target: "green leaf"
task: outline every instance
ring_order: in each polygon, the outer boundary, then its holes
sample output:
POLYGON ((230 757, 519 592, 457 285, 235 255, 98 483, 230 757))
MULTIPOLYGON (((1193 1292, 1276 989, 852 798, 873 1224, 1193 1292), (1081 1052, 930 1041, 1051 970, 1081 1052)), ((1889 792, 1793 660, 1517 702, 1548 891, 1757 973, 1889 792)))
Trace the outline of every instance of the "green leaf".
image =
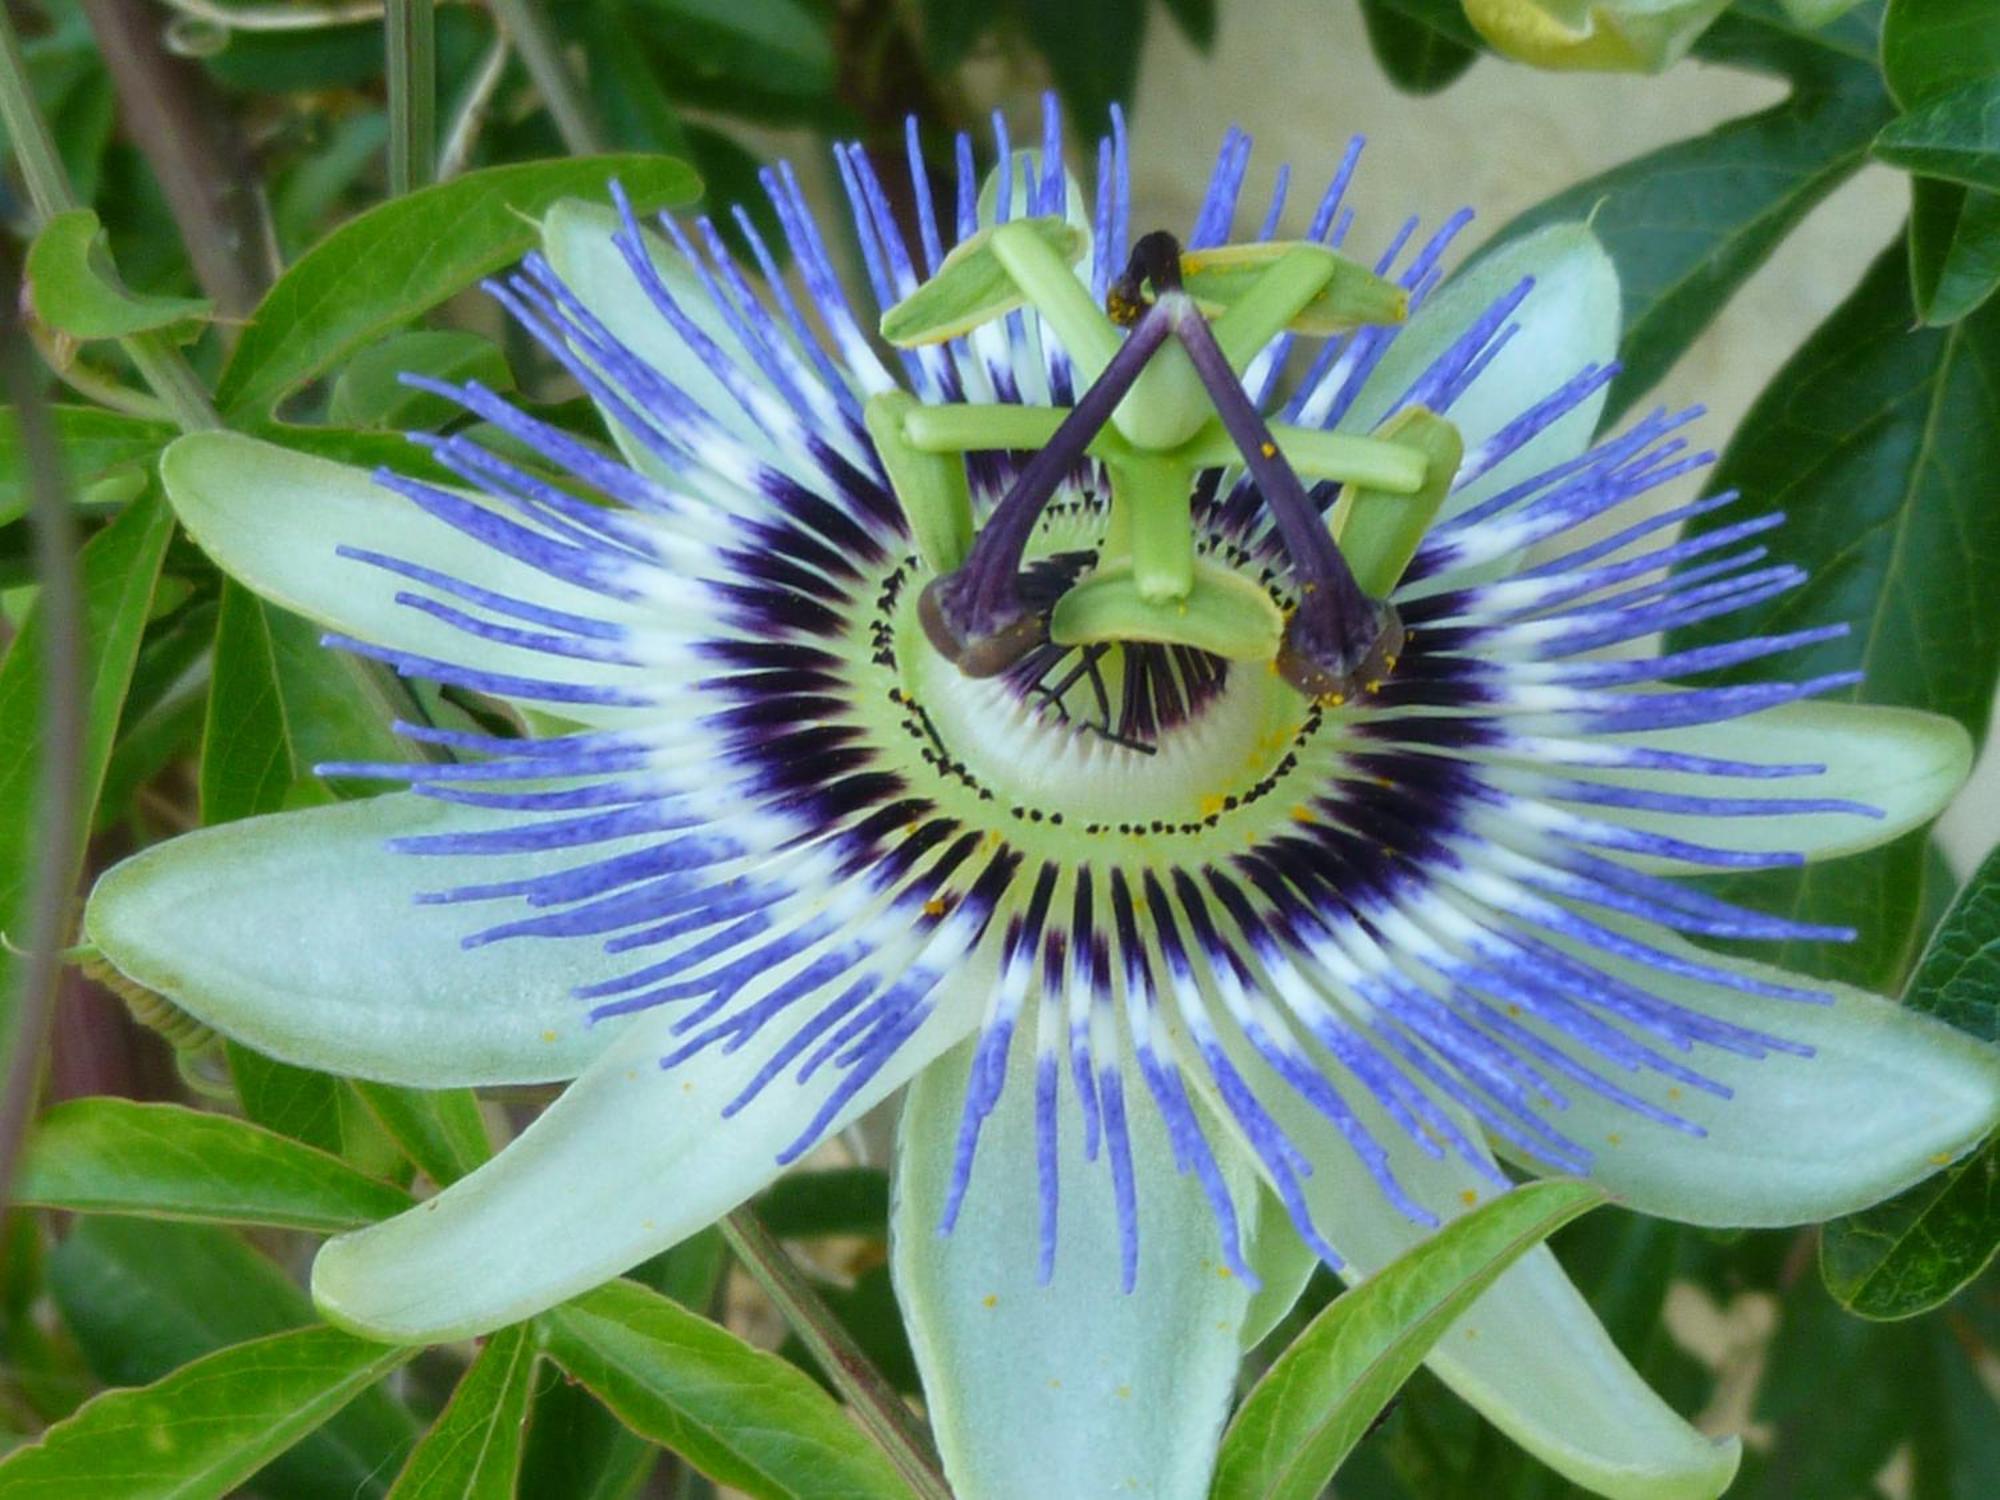
POLYGON ((343 224, 296 261, 259 304, 223 372, 216 398, 225 411, 238 419, 266 416, 282 397, 380 336, 516 259, 535 244, 538 217, 563 197, 603 198, 612 179, 621 182, 639 210, 690 202, 700 191, 699 182, 684 164, 669 158, 627 155, 499 166, 478 171, 383 204, 343 224))
MULTIPOLYGON (((1940 327, 1957 321, 1985 302, 2000 285, 2000 196, 1921 176, 1914 181, 1909 244, 1917 309, 1926 323, 1940 327)), ((1894 0, 1883 19, 1881 65, 1891 92, 1905 111, 1924 112, 1967 86, 2000 78, 2000 0, 1894 0)))
POLYGON ((1942 96, 1886 125, 1875 141, 1875 157, 1907 171, 2000 191, 2000 76, 1978 80, 1942 96))
POLYGON ((538 1352, 532 1328, 526 1324, 499 1331, 490 1339, 459 1382, 450 1401, 413 1453, 390 1492, 391 1500, 514 1500, 538 1352))
POLYGON ((2000 0, 1890 0, 1881 30, 1881 66, 1890 89, 1904 110, 1917 110, 1966 84, 2000 75, 2000 0))
POLYGON ((1071 0, 1020 0, 1020 9, 1030 38, 1046 59, 1073 130, 1088 139, 1107 129, 1111 104, 1130 105, 1135 85, 1147 18, 1146 0, 1100 0, 1079 6, 1071 0))
POLYGON ((1985 1500, 2000 1492, 2000 1422, 1994 1421, 1994 1399, 1978 1365, 1984 1350, 1945 1320, 1931 1321, 1923 1357, 1916 1364, 1910 1402, 1912 1471, 1910 1493, 1914 1500, 1985 1500))
MULTIPOLYGON (((1735 489, 1790 517, 1782 538, 1784 556, 1813 572, 1807 585, 1719 621, 1673 633, 1669 649, 1835 622, 1853 622, 1850 636, 1786 654, 1784 674, 1793 678, 1857 669, 1864 675, 1854 697, 1950 714, 1982 739, 2000 666, 2000 614, 1978 603, 2000 560, 2000 508, 1989 503, 1990 478, 2000 467, 2000 305, 1989 307, 1949 330, 1911 330, 1907 269, 1900 250, 1891 250, 1781 370, 1742 423, 1710 483, 1714 490, 1735 489)), ((1718 515, 1691 522, 1690 536, 1730 523, 1718 515)))
POLYGON ((461 409, 449 399, 403 385, 400 377, 410 373, 448 382, 477 381, 498 392, 514 389, 513 374, 501 349, 482 335, 460 330, 418 330, 391 336, 361 351, 350 361, 335 382, 328 409, 328 420, 339 427, 425 429, 441 426, 459 415, 461 409))
MULTIPOLYGON (((66 481, 79 492, 121 467, 146 461, 177 434, 172 425, 89 407, 55 406, 48 411, 63 458, 66 481)), ((10 417, 0 421, 0 526, 19 518, 26 509, 25 469, 18 428, 10 417)))
MULTIPOLYGON (((171 513, 156 493, 135 502, 84 546, 79 558, 86 686, 86 734, 79 779, 82 789, 80 826, 86 833, 109 760, 165 550, 173 529, 171 513)), ((43 615, 39 608, 30 615, 0 663, 0 931, 20 939, 35 872, 54 860, 59 871, 74 872, 81 864, 81 839, 71 848, 49 851, 38 844, 40 753, 42 732, 43 615)), ((16 961, 12 949, 0 944, 0 1034, 11 1051, 16 961)))
POLYGON ((1479 50, 1404 14, 1385 0, 1360 0, 1361 13, 1373 54, 1386 75, 1403 92, 1427 96, 1441 91, 1460 77, 1480 55, 1479 50))
POLYGON ((208 825, 331 799, 331 792, 312 774, 314 765, 332 760, 403 761, 410 753, 390 727, 395 710, 381 677, 358 658, 320 646, 321 629, 298 616, 263 601, 239 583, 224 584, 200 777, 203 819, 208 825))
POLYGON ((346 1144, 341 1101, 342 1081, 329 1075, 283 1062, 233 1041, 226 1042, 226 1054, 238 1099, 246 1115, 260 1126, 334 1154, 342 1153, 346 1144))
POLYGON ((660 1450, 628 1429, 585 1389, 567 1380, 549 1380, 534 1402, 519 1476, 518 1495, 539 1500, 632 1500, 661 1458, 660 1450))
POLYGON ((0 1496, 141 1500, 223 1495, 317 1428, 381 1377, 412 1357, 415 1351, 370 1343, 328 1328, 307 1328, 239 1345, 195 1361, 147 1388, 106 1392, 46 1433, 39 1442, 0 1461, 0 1496))
POLYGON ((1922 321, 1929 326, 1949 326, 1985 303, 2000 286, 2000 195, 1979 191, 1955 183, 1918 177, 1911 180, 1912 198, 1909 249, 1914 298, 1922 321))
POLYGON ((780 1178, 756 1200, 756 1212, 767 1230, 777 1238, 807 1238, 841 1235, 881 1236, 887 1229, 890 1194, 888 1174, 878 1167, 852 1167, 815 1171, 795 1171, 780 1178))
POLYGON ((334 1231, 376 1221, 408 1206, 407 1194, 360 1173, 340 1159, 241 1120, 171 1104, 147 1104, 107 1097, 71 1100, 55 1107, 40 1121, 25 1157, 15 1196, 23 1203, 71 1210, 249 1223, 316 1231, 334 1231))
POLYGON ((208 300, 140 295, 125 287, 111 261, 100 221, 92 210, 78 209, 56 215, 48 221, 29 248, 24 269, 34 315, 46 328, 79 339, 115 338, 197 322, 209 316, 213 306, 208 300))
MULTIPOLYGON (((1821 1269, 1829 1290, 1852 1313, 1879 1319, 1910 1317, 1948 1300, 1990 1264, 2000 1246, 2000 1136, 1981 1149, 1886 1202, 1824 1226, 1821 1243, 1821 1269)), ((1989 855, 1937 928, 1910 982, 1904 1003, 1991 1042, 2000 1043, 2000 851, 1989 855)))
POLYGON ((1568 1221, 1606 1200, 1604 1189, 1585 1182, 1555 1179, 1515 1188, 1465 1215, 1339 1298, 1284 1352, 1247 1396, 1223 1438, 1212 1494, 1219 1500, 1315 1500, 1390 1399, 1458 1316, 1515 1261, 1568 1221))
POLYGON ((548 1353, 636 1432, 678 1453, 704 1474, 762 1500, 904 1499, 909 1492, 888 1461, 807 1376, 780 1358, 755 1348, 667 1299, 629 1281, 610 1283, 544 1315, 548 1353))
POLYGON ((1164 0, 1165 8, 1184 37, 1199 51, 1206 54, 1212 50, 1216 31, 1217 0, 1164 0))
POLYGON ((441 1187, 472 1171, 491 1156, 491 1142, 475 1096, 470 1090, 418 1090, 354 1079, 349 1085, 410 1161, 441 1187))
MULTIPOLYGON (((49 1285, 65 1323, 100 1378, 113 1385, 145 1385, 194 1359, 235 1343, 313 1324, 315 1318, 306 1297, 280 1268, 232 1234, 208 1225, 94 1216, 82 1220, 49 1260, 49 1285)), ((416 1422, 383 1388, 366 1392, 320 1430, 273 1464, 265 1478, 285 1500, 365 1500, 382 1495, 417 1434, 416 1422)))
POLYGON ((1624 327, 1618 353, 1623 366, 1611 389, 1604 420, 1609 424, 1655 385, 1745 282, 1817 204, 1865 163, 1870 143, 1892 111, 1871 66, 1832 54, 1781 104, 1646 154, 1558 193, 1505 226, 1493 240, 1499 245, 1547 224, 1586 219, 1617 265, 1622 295, 1624 327))

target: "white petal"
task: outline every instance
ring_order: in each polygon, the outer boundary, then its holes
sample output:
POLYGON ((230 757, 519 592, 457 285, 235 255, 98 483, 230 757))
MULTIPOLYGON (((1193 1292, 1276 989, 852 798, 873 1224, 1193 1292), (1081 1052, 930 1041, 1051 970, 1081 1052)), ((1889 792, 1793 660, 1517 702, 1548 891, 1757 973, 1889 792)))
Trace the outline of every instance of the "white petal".
MULTIPOLYGON (((1638 789, 1696 795, 1848 800, 1880 811, 1880 818, 1845 811, 1700 819, 1646 810, 1590 806, 1591 816, 1725 850, 1802 853, 1808 861, 1838 857, 1886 843, 1932 820, 1948 805, 1969 775, 1975 750, 1969 734, 1954 720, 1904 708, 1801 701, 1725 722, 1634 735, 1633 742, 1671 751, 1775 765, 1823 765, 1823 773, 1796 778, 1731 781, 1672 772, 1579 771, 1578 778, 1638 789)), ((1688 870, 1678 861, 1648 860, 1649 868, 1688 870)))
POLYGON ((496 816, 399 794, 216 826, 153 846, 110 870, 91 892, 85 933, 121 971, 230 1037, 295 1064, 420 1088, 534 1082, 572 1077, 611 1042, 619 1023, 592 1026, 572 987, 629 971, 634 960, 604 954, 593 940, 522 939, 466 950, 460 940, 501 918, 490 905, 417 905, 419 893, 519 876, 583 862, 578 854, 446 857, 397 853, 384 846, 398 836, 464 831, 494 824, 496 816))
MULTIPOLYGON (((265 598, 323 625, 370 643, 486 672, 592 687, 641 688, 630 666, 566 657, 486 640, 396 600, 399 593, 431 591, 381 567, 338 555, 339 547, 360 548, 427 568, 533 605, 618 623, 620 606, 593 591, 562 581, 463 534, 358 469, 240 435, 208 431, 179 439, 162 455, 161 477, 179 519, 216 564, 265 598)), ((564 702, 560 711, 585 723, 616 717, 618 710, 564 702)))
MULTIPOLYGON (((1362 388, 1340 429, 1359 432, 1373 428, 1418 378, 1481 313, 1528 276, 1535 285, 1511 317, 1521 329, 1445 413, 1460 430, 1469 456, 1497 431, 1593 363, 1604 363, 1614 357, 1620 330, 1620 292, 1615 267, 1597 239, 1584 224, 1560 224, 1538 230, 1481 257, 1442 286, 1411 319, 1362 388)), ((1605 401, 1602 388, 1493 468, 1446 499, 1441 520, 1511 485, 1578 455, 1588 446, 1605 401)))
POLYGON ((1293 1226, 1283 1206, 1272 1192, 1260 1185, 1255 1230, 1246 1253, 1261 1283, 1245 1316, 1241 1340, 1245 1352, 1262 1342, 1294 1308, 1311 1278, 1323 1262, 1293 1226))
MULTIPOLYGON (((822 1068, 807 1085, 783 1071, 732 1117, 721 1113, 803 1022, 775 1021, 733 1054, 714 1047, 663 1071, 659 1060, 677 1046, 675 1008, 646 1012, 526 1131, 493 1161, 420 1206, 377 1226, 331 1240, 314 1263, 313 1295, 328 1319, 369 1337, 395 1342, 445 1342, 520 1320, 618 1274, 724 1215, 779 1173, 778 1157, 812 1121, 841 1075, 822 1068)), ((984 998, 969 987, 941 989, 937 1009, 830 1123, 834 1132, 892 1091, 973 1027, 984 998)))
MULTIPOLYGON (((1032 1059, 1018 1048, 1007 1087, 984 1129, 962 1215, 949 1236, 938 1233, 957 1139, 968 1056, 961 1055, 918 1078, 906 1102, 898 1142, 892 1248, 896 1283, 948 1475, 960 1500, 1016 1500, 1025 1496, 1145 1495, 1160 1500, 1199 1500, 1206 1495, 1217 1442, 1234 1388, 1249 1290, 1218 1263, 1216 1222, 1195 1179, 1177 1175, 1164 1128, 1149 1102, 1138 1098, 1129 1112, 1139 1219, 1139 1266, 1133 1292, 1121 1290, 1118 1226, 1107 1162, 1083 1157, 1081 1115, 1066 1081, 1060 1092, 1058 1238, 1052 1281, 1038 1285, 1039 1227, 1032 1059)), ((1258 1185, 1246 1157, 1230 1148, 1221 1161, 1239 1203, 1253 1204, 1258 1185)))
MULTIPOLYGON (((1615 1500, 1713 1500, 1727 1488, 1740 1458, 1737 1442, 1707 1440, 1670 1409, 1632 1369, 1549 1251, 1539 1246, 1508 1270, 1444 1336, 1426 1362, 1442 1379, 1514 1441, 1578 1485, 1615 1500)), ((1303 1187, 1317 1225, 1348 1263, 1346 1276, 1373 1274, 1430 1232, 1393 1207, 1332 1126, 1246 1052, 1232 1047, 1240 1066, 1280 1125, 1314 1165, 1303 1187)), ((1327 1060, 1327 1074, 1387 1152, 1403 1189, 1443 1220, 1456 1217, 1497 1189, 1456 1155, 1430 1158, 1388 1121, 1355 1079, 1327 1060)))
POLYGON ((1758 997, 1591 955, 1591 961, 1676 1003, 1816 1049, 1811 1058, 1775 1052, 1759 1060, 1705 1046, 1676 1060, 1735 1092, 1727 1101, 1650 1073, 1612 1073, 1617 1084, 1707 1130, 1700 1139, 1574 1088, 1570 1107, 1553 1118, 1555 1126, 1595 1154, 1592 1172, 1633 1209, 1707 1226, 1772 1226, 1815 1222, 1860 1209, 1907 1187, 1972 1148, 2000 1122, 2000 1049, 1877 995, 1700 950, 1663 932, 1620 923, 1654 946, 1761 980, 1831 992, 1831 1006, 1758 997))

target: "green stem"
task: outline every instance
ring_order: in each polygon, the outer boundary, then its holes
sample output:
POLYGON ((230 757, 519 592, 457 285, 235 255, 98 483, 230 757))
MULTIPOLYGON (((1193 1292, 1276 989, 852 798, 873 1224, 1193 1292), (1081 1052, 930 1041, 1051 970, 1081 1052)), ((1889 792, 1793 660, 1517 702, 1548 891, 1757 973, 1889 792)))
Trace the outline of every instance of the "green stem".
POLYGON ((559 40, 536 0, 490 0, 490 10, 523 62, 555 124, 568 152, 579 157, 596 154, 604 150, 591 109, 563 54, 559 40))
POLYGON ((77 206, 55 144, 36 104, 31 83, 10 14, 0 6, 0 120, 5 123, 38 223, 77 206))
POLYGON ((390 132, 388 166, 391 193, 400 196, 432 182, 434 175, 436 136, 436 88, 435 19, 433 0, 387 0, 385 19, 386 76, 390 132))
POLYGON ((494 95, 505 72, 511 49, 505 34, 496 35, 460 96, 439 153, 436 174, 437 181, 450 181, 465 170, 490 111, 494 95))
POLYGON ((942 1476, 931 1437, 921 1421, 872 1364, 820 1298, 781 1245, 747 1206, 726 1216, 719 1226, 733 1251, 850 1406, 860 1424, 877 1441, 920 1500, 952 1500, 951 1489, 942 1476))
MULTIPOLYGON (((7 127, 32 202, 36 224, 80 206, 38 107, 10 13, 0 4, 0 119, 7 127)), ((220 426, 207 392, 178 349, 160 333, 133 335, 119 341, 136 368, 185 431, 220 426)))
POLYGON ((81 775, 86 735, 83 614, 74 517, 64 478, 61 448, 44 401, 34 355, 19 321, 20 266, 9 243, 0 274, 0 392, 9 401, 22 453, 35 539, 39 618, 43 645, 38 843, 32 901, 28 908, 28 950, 11 1003, 4 1083, 0 1088, 0 1204, 8 1201, 15 1167, 33 1114, 64 956, 64 928, 77 879, 85 813, 81 775))

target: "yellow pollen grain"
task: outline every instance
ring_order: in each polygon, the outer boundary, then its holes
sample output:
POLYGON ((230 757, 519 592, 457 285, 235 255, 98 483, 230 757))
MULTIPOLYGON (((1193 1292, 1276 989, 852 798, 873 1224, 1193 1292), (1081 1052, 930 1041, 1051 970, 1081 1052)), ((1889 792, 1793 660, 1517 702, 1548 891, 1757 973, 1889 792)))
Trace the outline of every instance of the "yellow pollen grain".
POLYGON ((1462 1203, 1469 1208, 1476 1205, 1479 1197, 1477 1190, 1470 1188, 1461 1190, 1459 1196, 1462 1203))
POLYGON ((1950 1153, 1941 1151, 1932 1154, 1929 1158, 1931 1164, 1940 1166, 1947 1165, 1954 1159, 1950 1153))
POLYGON ((1219 1277, 1225 1280, 1232 1279, 1233 1273, 1231 1269, 1227 1266, 1219 1266, 1215 1268, 1219 1277))
POLYGON ((940 918, 947 914, 951 908, 949 901, 942 897, 934 897, 925 901, 922 908, 925 914, 932 918, 940 918))
POLYGON ((1269 441, 1265 441, 1260 446, 1260 451, 1262 456, 1268 458, 1275 457, 1278 451, 1276 445, 1269 441))
POLYGON ((1226 798, 1220 793, 1209 793, 1200 798, 1199 809, 1200 815, 1205 818, 1216 816, 1223 812, 1226 806, 1226 798))
POLYGON ((1672 1086, 1667 1089, 1666 1097, 1670 1100, 1679 1100, 1683 1094, 1683 1090, 1678 1086, 1672 1086))
POLYGON ((541 1039, 546 1043, 555 1043, 558 1039, 558 1034, 553 1030, 544 1030, 541 1034, 541 1039))
POLYGON ((1606 1138, 1608 1144, 1615 1147, 1622 1145, 1623 1137, 1621 1133, 1613 1132, 1608 1134, 1606 1138))
POLYGON ((1304 824, 1316 824, 1318 819, 1314 812, 1307 804, 1301 803, 1291 809, 1290 816, 1294 821, 1304 824))
POLYGON ((1132 1387, 1128 1384, 1121 1384, 1116 1389, 1115 1393, 1118 1399, 1125 1400, 1129 1400, 1132 1395, 1132 1387))
POLYGON ((982 1305, 987 1308, 991 1309, 997 1306, 998 1299, 997 1294, 989 1293, 982 1300, 982 1305))

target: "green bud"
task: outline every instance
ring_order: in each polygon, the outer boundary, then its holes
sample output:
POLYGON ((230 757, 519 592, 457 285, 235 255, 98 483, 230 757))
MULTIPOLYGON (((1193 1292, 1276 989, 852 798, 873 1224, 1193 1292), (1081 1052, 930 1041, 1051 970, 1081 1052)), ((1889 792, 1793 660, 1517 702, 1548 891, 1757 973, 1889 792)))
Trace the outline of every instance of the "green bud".
POLYGON ((1463 0, 1470 23, 1500 52, 1514 59, 1550 70, 1661 72, 1680 60, 1699 36, 1727 6, 1727 0, 1463 0))

